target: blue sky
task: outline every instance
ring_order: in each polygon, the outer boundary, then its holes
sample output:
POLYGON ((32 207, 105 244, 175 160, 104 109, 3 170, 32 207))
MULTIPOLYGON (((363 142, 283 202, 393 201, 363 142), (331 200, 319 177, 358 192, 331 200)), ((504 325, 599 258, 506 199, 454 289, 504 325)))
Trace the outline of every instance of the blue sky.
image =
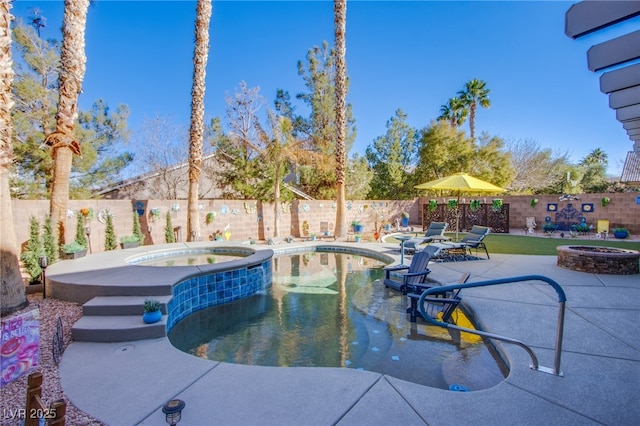
MULTIPOLYGON (((349 1, 347 17, 347 69, 351 82, 348 100, 352 104, 358 130, 353 152, 363 152, 375 137, 385 134, 385 124, 398 107, 407 112, 409 124, 422 129, 439 115, 439 108, 472 78, 484 80, 490 90, 491 108, 478 111, 475 128, 506 139, 533 139, 557 152, 568 152, 575 163, 598 146, 609 155, 609 172, 619 176, 623 161, 632 144, 608 104, 608 97, 599 91, 599 74, 587 70, 586 51, 593 44, 632 28, 640 29, 640 17, 610 30, 606 36, 598 35, 575 41, 564 35, 564 14, 573 2, 548 1, 446 2, 421 1, 349 1)), ((124 1, 98 0, 89 10, 86 41, 87 67, 80 104, 83 109, 101 97, 111 106, 127 103, 131 111, 129 126, 135 132, 145 118, 167 117, 187 127, 189 122, 195 11, 195 1, 124 1)), ((211 48, 207 71, 206 117, 224 116, 225 93, 233 93, 243 79, 250 87, 259 86, 270 108, 278 88, 288 90, 292 96, 304 89, 302 79, 297 74, 297 60, 303 60, 308 50, 326 40, 333 45, 333 3, 329 1, 214 1, 211 29, 211 48)), ((48 19, 42 36, 60 38, 63 1, 15 1, 12 13, 25 19, 34 6, 48 19)))

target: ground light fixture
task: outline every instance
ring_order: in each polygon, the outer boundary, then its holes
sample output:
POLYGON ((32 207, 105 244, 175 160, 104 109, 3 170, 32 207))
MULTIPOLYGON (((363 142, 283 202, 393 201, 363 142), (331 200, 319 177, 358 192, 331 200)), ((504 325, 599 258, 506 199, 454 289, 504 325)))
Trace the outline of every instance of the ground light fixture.
POLYGON ((40 256, 39 257, 39 266, 41 267, 42 271, 42 277, 43 295, 43 299, 47 298, 46 297, 46 272, 45 272, 48 265, 48 258, 46 255, 42 255, 40 256))
POLYGON ((169 425, 174 426, 181 420, 181 413, 185 406, 185 402, 179 399, 172 399, 165 404, 162 408, 162 410, 166 417, 166 421, 169 425))

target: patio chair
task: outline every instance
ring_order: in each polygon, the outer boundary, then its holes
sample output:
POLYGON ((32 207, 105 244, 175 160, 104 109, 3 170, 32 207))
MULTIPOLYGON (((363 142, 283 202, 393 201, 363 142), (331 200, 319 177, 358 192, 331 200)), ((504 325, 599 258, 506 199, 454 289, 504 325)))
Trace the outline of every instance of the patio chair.
MULTIPOLYGON (((438 319, 438 315, 441 313, 443 322, 449 322, 454 311, 461 301, 459 294, 461 289, 457 289, 452 292, 435 293, 431 296, 425 298, 425 312, 434 319, 438 319)), ((407 295, 410 301, 410 307, 406 309, 410 316, 410 322, 416 322, 418 316, 424 319, 418 308, 418 302, 424 291, 435 286, 442 286, 447 285, 433 281, 435 285, 416 284, 407 287, 407 295)), ((470 276, 470 272, 465 272, 456 284, 463 284, 467 282, 470 276)))
POLYGON ((431 272, 428 268, 428 263, 436 249, 430 249, 427 247, 426 249, 416 253, 413 257, 410 265, 398 265, 385 268, 385 273, 384 284, 386 288, 391 288, 406 295, 407 285, 413 285, 425 282, 427 275, 431 272), (406 272, 400 272, 406 270, 406 272))
POLYGON ((441 257, 444 253, 449 253, 457 251, 462 253, 466 260, 467 252, 471 255, 471 250, 472 248, 478 251, 478 249, 483 249, 487 255, 487 259, 491 259, 486 246, 483 240, 490 232, 490 228, 488 227, 474 225, 468 234, 459 242, 432 243, 428 246, 437 249, 434 253, 438 253, 441 257))
POLYGON ((405 241, 404 244, 405 251, 416 252, 418 248, 421 244, 429 243, 434 241, 434 237, 444 237, 444 233, 448 226, 448 222, 431 222, 423 237, 418 237, 410 239, 405 241))

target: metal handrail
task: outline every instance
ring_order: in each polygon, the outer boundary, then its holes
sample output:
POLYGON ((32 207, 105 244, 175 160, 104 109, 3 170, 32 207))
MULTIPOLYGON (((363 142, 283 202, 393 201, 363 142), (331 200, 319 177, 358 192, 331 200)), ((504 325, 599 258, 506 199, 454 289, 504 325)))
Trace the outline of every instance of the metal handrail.
POLYGON ((427 322, 437 326, 474 334, 493 339, 515 344, 523 348, 530 355, 532 362, 530 366, 532 369, 559 376, 563 375, 560 368, 564 323, 566 297, 565 293, 561 286, 555 281, 547 277, 539 275, 527 275, 522 276, 490 280, 459 284, 454 284, 438 287, 432 287, 424 291, 421 295, 418 304, 418 309, 423 317, 427 322), (443 299, 433 298, 427 297, 431 294, 440 294, 459 289, 497 285, 525 281, 537 281, 545 282, 553 287, 558 295, 559 308, 556 335, 556 345, 553 369, 539 366, 536 355, 530 347, 518 340, 503 336, 478 330, 461 327, 454 324, 438 321, 427 314, 424 305, 424 301, 442 302, 443 299))

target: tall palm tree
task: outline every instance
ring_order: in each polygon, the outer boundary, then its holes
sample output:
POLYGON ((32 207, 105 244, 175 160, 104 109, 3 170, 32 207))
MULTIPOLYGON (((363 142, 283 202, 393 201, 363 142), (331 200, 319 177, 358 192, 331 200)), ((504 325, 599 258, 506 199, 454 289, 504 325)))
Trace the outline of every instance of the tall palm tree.
POLYGON ((196 8, 195 43, 193 60, 194 64, 189 141, 189 178, 188 201, 187 236, 192 242, 200 238, 200 227, 198 203, 199 199, 199 184, 202 162, 202 150, 204 126, 204 103, 206 70, 209 48, 209 30, 212 7, 211 0, 198 0, 196 8))
POLYGON ((441 114, 438 118, 438 120, 443 120, 448 121, 451 127, 456 128, 464 123, 468 115, 469 111, 464 102, 459 96, 454 98, 450 98, 447 103, 441 106, 440 113, 441 114))
POLYGON ((347 4, 346 0, 334 0, 334 20, 335 42, 335 108, 336 130, 336 147, 335 151, 336 161, 336 190, 337 194, 336 213, 336 228, 334 232, 337 237, 345 237, 347 233, 345 183, 346 169, 346 89, 346 18, 347 4))
POLYGON ((51 147, 54 161, 53 182, 50 200, 50 213, 53 220, 57 223, 60 230, 59 240, 60 244, 64 243, 64 232, 68 206, 69 192, 69 184, 73 155, 81 155, 80 147, 75 137, 74 128, 78 113, 78 97, 81 90, 86 68, 85 39, 86 19, 89 4, 89 0, 65 0, 65 5, 62 30, 63 36, 61 51, 61 65, 59 75, 59 97, 55 130, 45 137, 45 143, 51 147))
POLYGON ((11 54, 11 39, 10 24, 13 16, 10 14, 11 2, 3 0, 0 4, 0 59, 0 111, 0 313, 5 314, 20 309, 27 303, 18 260, 18 245, 13 222, 12 205, 9 188, 9 170, 11 166, 13 154, 11 143, 12 128, 11 119, 11 109, 13 105, 13 100, 11 94, 11 87, 14 75, 12 67, 11 54))
POLYGON ((472 140, 475 140, 475 118, 478 104, 484 108, 489 108, 491 104, 488 95, 490 90, 486 88, 486 82, 477 79, 473 79, 466 83, 464 89, 457 93, 469 110, 469 116, 470 136, 472 140))

